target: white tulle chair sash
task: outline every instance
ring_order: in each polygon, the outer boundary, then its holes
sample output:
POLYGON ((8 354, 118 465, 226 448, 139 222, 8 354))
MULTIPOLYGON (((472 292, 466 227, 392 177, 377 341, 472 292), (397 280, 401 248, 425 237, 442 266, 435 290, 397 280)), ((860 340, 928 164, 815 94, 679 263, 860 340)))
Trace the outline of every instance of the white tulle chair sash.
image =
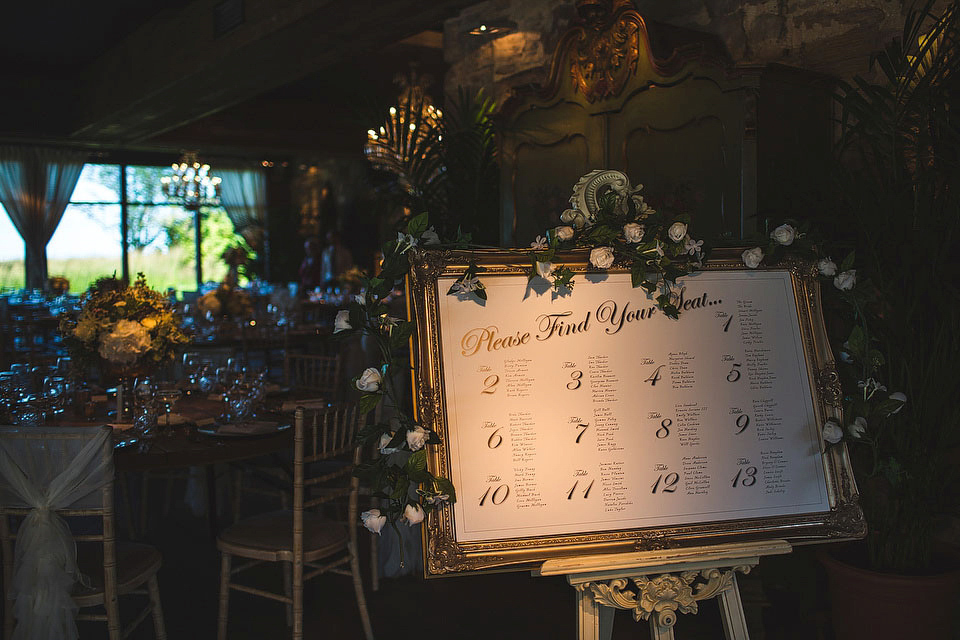
MULTIPOLYGON (((112 448, 111 429, 86 429, 81 432, 91 438, 56 439, 55 431, 42 429, 50 438, 0 437, 0 480, 8 500, 10 496, 23 503, 4 505, 31 509, 19 527, 14 552, 14 567, 9 596, 14 599, 13 611, 17 622, 12 640, 75 640, 79 637, 75 620, 77 609, 70 594, 79 577, 75 543, 67 523, 56 512, 70 507, 104 486, 113 476, 112 456, 105 455, 105 448, 112 448)), ((78 431, 62 429, 61 433, 78 431)))

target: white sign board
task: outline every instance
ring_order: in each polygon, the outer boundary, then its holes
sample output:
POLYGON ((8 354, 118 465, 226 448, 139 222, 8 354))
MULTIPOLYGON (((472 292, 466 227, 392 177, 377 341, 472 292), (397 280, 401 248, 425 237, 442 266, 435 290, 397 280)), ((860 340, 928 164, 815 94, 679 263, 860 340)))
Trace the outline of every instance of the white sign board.
MULTIPOLYGON (((433 472, 449 475, 459 495, 446 520, 449 536, 461 552, 474 544, 523 548, 525 538, 543 543, 597 538, 596 534, 697 525, 702 533, 713 524, 829 513, 836 505, 820 437, 822 405, 817 393, 810 327, 803 328, 806 301, 797 301, 796 276, 789 270, 702 270, 679 281, 681 318, 667 318, 641 288, 632 288, 629 273, 581 274, 573 290, 560 295, 545 286, 535 288, 524 273, 481 273, 488 299, 446 295, 458 274, 439 274, 426 334, 433 336, 434 376, 441 397, 434 426, 444 440, 444 455, 435 458, 433 472)), ((432 359, 422 347, 420 369, 432 359)), ((420 384, 432 379, 428 372, 421 372, 420 384)))

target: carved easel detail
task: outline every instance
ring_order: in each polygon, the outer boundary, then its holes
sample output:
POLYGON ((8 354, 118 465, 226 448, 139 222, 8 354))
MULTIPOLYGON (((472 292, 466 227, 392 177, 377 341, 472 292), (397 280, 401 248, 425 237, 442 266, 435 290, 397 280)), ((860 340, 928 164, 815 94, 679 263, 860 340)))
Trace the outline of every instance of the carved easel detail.
POLYGON ((749 573, 752 565, 739 565, 726 570, 712 569, 665 574, 653 577, 645 576, 633 576, 629 578, 619 578, 601 582, 591 582, 579 584, 575 587, 578 592, 590 591, 595 602, 600 605, 617 609, 631 610, 635 621, 650 620, 661 628, 673 627, 677 619, 677 613, 694 614, 698 613, 698 601, 710 599, 735 585, 735 572, 749 573))
POLYGON ((630 610, 636 621, 648 620, 653 640, 673 640, 678 613, 695 614, 699 612, 699 602, 716 597, 719 603, 725 639, 730 640, 745 640, 749 639, 736 573, 747 573, 760 562, 760 557, 790 553, 791 545, 783 540, 774 540, 664 550, 555 559, 544 562, 536 575, 564 575, 577 592, 579 640, 610 640, 615 609, 630 610))

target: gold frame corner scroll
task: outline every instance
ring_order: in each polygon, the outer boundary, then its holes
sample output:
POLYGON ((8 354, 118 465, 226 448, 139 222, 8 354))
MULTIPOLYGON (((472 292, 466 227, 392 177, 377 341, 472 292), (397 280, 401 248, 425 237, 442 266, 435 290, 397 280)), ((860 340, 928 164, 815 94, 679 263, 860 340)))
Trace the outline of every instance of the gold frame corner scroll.
POLYGON ((423 533, 426 576, 471 572, 530 569, 551 558, 774 539, 798 543, 862 537, 866 529, 846 446, 824 447, 820 427, 828 417, 840 417, 840 387, 824 328, 815 266, 798 260, 767 269, 745 270, 736 251, 717 251, 702 269, 677 281, 680 320, 666 318, 642 289, 630 287, 630 274, 616 269, 601 273, 589 268, 586 251, 569 252, 555 259, 576 272, 574 289, 558 293, 539 277, 528 280, 529 257, 523 252, 500 250, 460 251, 436 250, 415 255, 408 282, 409 311, 417 326, 413 345, 415 405, 418 420, 439 434, 442 444, 428 450, 428 469, 455 482, 459 500, 431 514, 423 533), (486 302, 471 294, 448 295, 449 286, 474 263, 487 292, 486 302))

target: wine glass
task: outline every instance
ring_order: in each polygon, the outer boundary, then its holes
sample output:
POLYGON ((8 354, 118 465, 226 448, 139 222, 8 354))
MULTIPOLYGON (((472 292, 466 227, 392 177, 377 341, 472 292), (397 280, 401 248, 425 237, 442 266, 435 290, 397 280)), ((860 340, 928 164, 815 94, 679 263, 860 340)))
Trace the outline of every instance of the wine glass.
POLYGON ((170 421, 170 413, 177 402, 182 396, 182 390, 174 385, 166 384, 158 387, 156 397, 159 403, 163 406, 165 418, 163 423, 169 427, 170 421))
POLYGON ((158 419, 158 412, 157 387, 149 378, 142 378, 137 381, 135 388, 134 428, 140 435, 142 447, 147 447, 146 442, 155 436, 158 419))
POLYGON ((202 393, 211 393, 216 386, 218 381, 217 373, 219 371, 213 367, 212 363, 206 362, 201 365, 201 366, 198 378, 198 384, 199 388, 202 393))
POLYGON ((67 382, 65 377, 61 376, 48 376, 43 379, 43 386, 42 393, 50 411, 54 414, 58 414, 63 413, 67 394, 67 382))
POLYGON ((183 370, 191 387, 197 386, 198 380, 198 376, 202 363, 200 354, 195 352, 185 352, 182 358, 183 370))

